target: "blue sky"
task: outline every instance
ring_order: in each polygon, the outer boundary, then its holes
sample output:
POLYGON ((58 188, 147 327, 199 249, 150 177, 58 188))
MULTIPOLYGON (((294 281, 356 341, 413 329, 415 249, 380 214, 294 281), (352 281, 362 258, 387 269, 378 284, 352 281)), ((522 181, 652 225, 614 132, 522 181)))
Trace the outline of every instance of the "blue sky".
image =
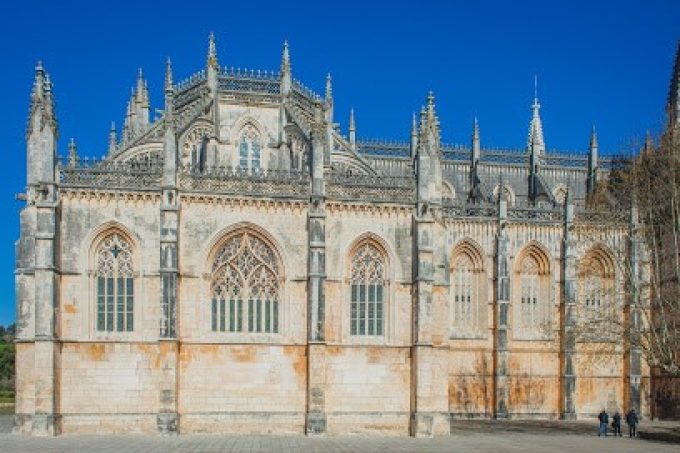
POLYGON ((208 32, 216 33, 220 65, 278 70, 283 39, 290 43, 294 77, 321 94, 327 71, 333 74, 336 119, 346 131, 349 108, 355 108, 358 137, 407 139, 412 112, 419 110, 429 89, 435 92, 444 142, 468 143, 474 115, 480 119, 482 146, 524 147, 530 115, 534 74, 538 75, 546 142, 549 149, 584 152, 592 123, 596 124, 603 153, 627 151, 648 130, 658 132, 662 126, 673 57, 680 34, 680 1, 434 1, 240 2, 114 2, 23 1, 5 0, 0 18, 0 53, 3 57, 1 127, 6 165, 0 190, 3 202, 0 249, 0 325, 14 321, 14 242, 18 236, 18 212, 23 204, 14 198, 25 186, 25 125, 35 62, 42 59, 54 82, 60 133, 59 151, 64 156, 69 138, 75 136, 81 155, 98 156, 104 152, 111 120, 121 125, 124 108, 139 67, 143 67, 151 89, 152 108, 162 108, 162 83, 165 56, 172 57, 176 80, 186 77, 204 66, 208 32))

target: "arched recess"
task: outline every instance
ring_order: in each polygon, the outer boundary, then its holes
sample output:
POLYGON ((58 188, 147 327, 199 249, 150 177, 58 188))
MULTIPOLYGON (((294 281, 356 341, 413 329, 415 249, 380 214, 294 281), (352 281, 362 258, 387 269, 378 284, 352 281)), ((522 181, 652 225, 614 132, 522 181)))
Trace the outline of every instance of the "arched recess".
POLYGON ((111 221, 101 225, 94 230, 85 241, 88 267, 86 274, 88 281, 86 285, 88 305, 84 313, 89 313, 89 324, 95 335, 117 335, 134 332, 140 312, 135 295, 140 293, 140 261, 139 242, 125 226, 115 221, 111 221))
POLYGON ((212 244, 206 260, 207 269, 204 275, 207 285, 207 304, 209 308, 209 330, 216 333, 251 334, 279 334, 282 330, 282 305, 284 298, 285 275, 284 264, 279 249, 273 239, 261 229, 250 224, 238 224, 226 230, 212 244))
POLYGON ((551 269, 549 252, 538 242, 533 241, 522 249, 515 260, 513 294, 512 327, 515 339, 539 339, 545 337, 549 332, 552 306, 551 301, 551 269))
POLYGON ((445 201, 449 200, 453 200, 456 198, 456 194, 454 189, 452 185, 449 183, 443 180, 442 185, 442 200, 445 201))
POLYGON ((253 115, 246 113, 235 121, 231 129, 229 138, 234 147, 233 156, 231 162, 232 166, 251 171, 258 171, 263 168, 269 168, 269 163, 270 155, 268 149, 268 145, 273 138, 266 126, 253 115))
POLYGON ((180 162, 184 165, 190 165, 193 170, 202 171, 206 166, 208 162, 208 143, 209 139, 214 132, 213 125, 205 121, 199 121, 188 128, 182 135, 179 141, 179 154, 180 162))
POLYGON ((616 267, 614 258, 610 250, 601 244, 597 244, 589 249, 580 261, 578 269, 578 289, 577 304, 582 315, 586 318, 606 318, 614 314, 616 295, 616 267))
POLYGON ((552 190, 553 197, 555 201, 558 205, 563 205, 566 201, 568 190, 567 186, 564 184, 559 184, 552 190))
POLYGON ((348 251, 345 270, 347 290, 347 297, 343 304, 343 329, 350 339, 357 341, 376 339, 385 339, 388 335, 388 330, 393 322, 391 318, 392 312, 390 304, 391 296, 391 273, 389 254, 386 245, 382 239, 371 233, 366 233, 354 240, 348 251))
POLYGON ((470 239, 464 239, 453 248, 449 265, 450 278, 449 297, 449 329, 451 338, 479 337, 484 335, 484 328, 486 324, 487 312, 487 292, 485 274, 484 256, 481 247, 474 241, 470 239))
POLYGON ((514 191, 507 183, 503 183, 503 192, 504 193, 500 194, 501 187, 500 183, 496 185, 493 191, 493 195, 495 200, 499 200, 499 195, 502 195, 507 202, 509 206, 514 206, 516 201, 514 191))

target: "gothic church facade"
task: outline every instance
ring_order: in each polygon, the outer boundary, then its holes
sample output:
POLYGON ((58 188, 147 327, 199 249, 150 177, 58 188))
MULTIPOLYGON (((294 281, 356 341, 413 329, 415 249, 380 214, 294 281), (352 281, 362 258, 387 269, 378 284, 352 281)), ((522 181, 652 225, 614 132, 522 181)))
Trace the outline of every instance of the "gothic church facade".
POLYGON ((611 161, 598 155, 597 138, 593 130, 587 154, 571 155, 546 150, 538 100, 533 103, 526 150, 484 149, 475 119, 470 146, 442 145, 434 98, 430 93, 406 143, 358 140, 353 113, 346 136, 335 124, 331 78, 322 97, 293 79, 288 46, 284 46, 279 73, 220 68, 214 40, 211 36, 205 70, 178 84, 167 61, 164 112, 151 122, 148 89, 141 71, 119 136, 112 127, 108 152, 102 160, 81 160, 72 141, 66 159, 59 159, 52 83, 41 63, 36 68, 27 133, 27 182, 16 265, 17 343, 16 431, 38 435, 96 432, 227 433, 382 433, 423 436, 445 435, 453 418, 496 418, 573 419, 593 416, 602 408, 647 410, 648 372, 637 353, 618 340, 608 357, 598 357, 600 349, 575 338, 576 318, 611 305, 625 307, 636 301, 619 300, 624 279, 616 263, 619 256, 640 256, 635 215, 618 225, 603 227, 584 202, 610 168, 611 161))

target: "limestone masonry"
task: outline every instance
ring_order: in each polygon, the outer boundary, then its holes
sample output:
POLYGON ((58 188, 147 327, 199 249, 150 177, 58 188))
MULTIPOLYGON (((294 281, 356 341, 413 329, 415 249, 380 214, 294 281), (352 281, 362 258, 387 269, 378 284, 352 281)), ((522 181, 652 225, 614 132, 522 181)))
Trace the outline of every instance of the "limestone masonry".
POLYGON ((546 151, 538 99, 533 102, 526 150, 484 149, 476 119, 469 147, 440 144, 440 128, 432 93, 413 123, 409 142, 359 140, 353 111, 347 136, 335 125, 331 76, 321 97, 293 79, 288 46, 284 45, 279 73, 220 68, 212 35, 205 69, 179 84, 173 81, 170 60, 167 64, 164 110, 151 122, 148 89, 141 70, 119 135, 112 125, 107 156, 100 160, 81 159, 72 140, 65 159, 59 160, 52 84, 41 62, 36 67, 27 132, 27 188, 16 250, 17 368, 16 431, 31 434, 145 432, 175 433, 383 433, 420 436, 448 435, 452 418, 585 418, 607 409, 649 411, 649 372, 638 352, 619 339, 578 340, 574 330, 579 316, 616 306, 625 315, 636 302, 623 296, 624 278, 615 260, 631 255, 642 275, 645 264, 634 216, 605 226, 584 202, 612 167, 612 159, 599 156, 595 130, 583 156, 546 151), (610 354, 602 354, 600 344, 609 344, 610 354))

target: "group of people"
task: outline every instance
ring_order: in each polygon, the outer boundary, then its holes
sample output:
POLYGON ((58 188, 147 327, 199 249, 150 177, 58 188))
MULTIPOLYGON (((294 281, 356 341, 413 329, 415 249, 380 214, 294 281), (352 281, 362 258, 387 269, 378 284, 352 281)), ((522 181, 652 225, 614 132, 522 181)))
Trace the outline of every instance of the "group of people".
MULTIPOLYGON (((634 409, 631 409, 625 416, 625 421, 629 428, 629 437, 636 437, 637 434, 636 427, 639 421, 638 416, 634 409)), ((604 435, 605 437, 608 435, 609 415, 604 408, 598 415, 599 424, 598 437, 604 435)), ((621 429, 621 415, 617 410, 612 417, 612 423, 613 435, 622 436, 621 429)))

